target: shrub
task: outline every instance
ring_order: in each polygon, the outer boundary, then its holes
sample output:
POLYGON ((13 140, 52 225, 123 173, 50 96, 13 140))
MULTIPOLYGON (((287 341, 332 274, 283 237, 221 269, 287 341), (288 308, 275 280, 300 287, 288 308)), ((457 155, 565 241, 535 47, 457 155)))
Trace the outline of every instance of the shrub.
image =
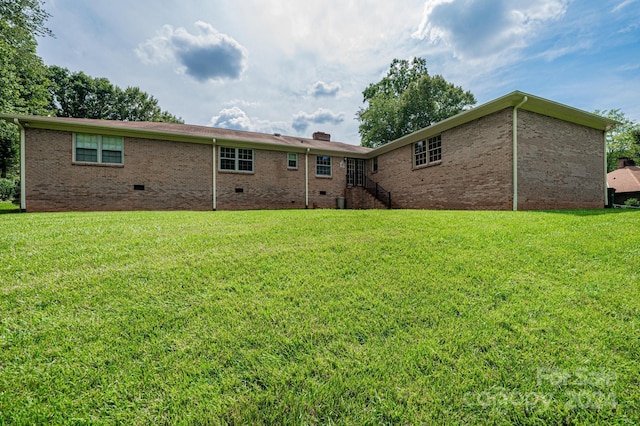
POLYGON ((636 207, 640 207, 640 200, 639 200, 636 198, 630 198, 626 200, 625 200, 624 204, 625 206, 636 207))
POLYGON ((15 186, 14 180, 5 178, 0 178, 0 201, 11 200, 14 194, 15 186))
POLYGON ((15 180, 14 184, 13 197, 13 204, 20 206, 21 202, 20 203, 21 193, 21 189, 20 180, 15 180))

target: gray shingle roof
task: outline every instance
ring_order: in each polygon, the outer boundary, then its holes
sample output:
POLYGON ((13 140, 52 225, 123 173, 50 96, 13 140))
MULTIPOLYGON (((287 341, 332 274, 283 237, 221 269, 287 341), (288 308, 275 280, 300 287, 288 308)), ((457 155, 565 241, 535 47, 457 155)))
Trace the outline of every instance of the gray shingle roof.
POLYGON ((290 136, 252 132, 176 123, 121 121, 59 117, 51 117, 1 114, 0 118, 11 121, 16 117, 24 127, 28 127, 75 131, 119 133, 124 133, 126 136, 163 139, 191 142, 209 143, 214 139, 219 143, 236 142, 242 144, 261 145, 274 148, 299 150, 310 148, 315 151, 321 151, 338 152, 348 154, 365 154, 369 152, 370 148, 339 142, 333 142, 290 136))

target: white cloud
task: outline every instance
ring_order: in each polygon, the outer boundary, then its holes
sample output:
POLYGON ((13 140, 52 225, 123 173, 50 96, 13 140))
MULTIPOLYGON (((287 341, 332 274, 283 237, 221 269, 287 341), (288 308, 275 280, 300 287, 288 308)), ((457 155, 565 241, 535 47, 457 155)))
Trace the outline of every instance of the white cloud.
POLYGON ((244 111, 238 107, 233 107, 231 108, 227 108, 220 111, 217 116, 213 116, 211 120, 212 126, 237 130, 249 130, 253 127, 251 121, 244 111))
POLYGON ((216 115, 211 118, 210 123, 212 127, 224 128, 228 129, 266 133, 277 133, 289 134, 293 132, 300 134, 304 133, 312 124, 327 124, 338 125, 344 121, 344 113, 335 113, 328 109, 320 108, 313 113, 300 112, 294 115, 292 123, 288 124, 284 122, 263 120, 258 118, 249 116, 243 109, 237 106, 229 108, 224 108, 216 115))
MULTIPOLYGON (((382 0, 245 0, 233 2, 228 0, 169 2, 158 8, 129 0, 111 0, 107 2, 72 0, 46 0, 47 9, 52 15, 47 23, 58 37, 39 40, 38 51, 46 63, 109 78, 114 84, 137 86, 158 98, 161 106, 191 123, 209 125, 213 115, 221 125, 257 131, 292 133, 294 123, 307 134, 319 129, 330 132, 335 139, 357 144, 360 140, 355 113, 362 105, 362 90, 385 75, 392 58, 425 57, 431 74, 442 74, 448 81, 472 91, 481 103, 516 89, 579 106, 606 107, 593 87, 608 87, 615 78, 632 83, 640 79, 636 68, 639 0, 613 0, 604 2, 561 0, 403 0, 399 3, 382 0), (227 46, 231 52, 242 52, 221 62, 236 64, 230 73, 211 69, 207 58, 202 68, 177 53, 213 47, 227 46), (320 107, 345 113, 341 123, 313 123, 314 112, 320 107), (227 85, 202 84, 203 79, 227 80, 227 85), (172 71, 180 67, 185 78, 176 78, 172 71), (331 93, 340 84, 336 96, 314 96, 331 93), (241 81, 228 81, 241 75, 241 81)), ((638 111, 626 93, 616 93, 620 100, 614 107, 638 111)))
POLYGON ((571 45, 560 47, 555 48, 543 51, 535 57, 541 57, 550 62, 562 57, 581 50, 585 50, 590 48, 594 45, 591 39, 585 39, 571 45))
POLYGON ((422 21, 417 31, 412 35, 415 39, 428 40, 434 44, 443 44, 452 51, 453 55, 460 59, 488 58, 502 54, 506 51, 524 47, 528 44, 530 38, 543 22, 560 18, 565 14, 571 0, 543 0, 532 2, 528 0, 428 0, 425 5, 422 21))
POLYGON ((640 63, 635 63, 637 64, 625 64, 620 66, 615 69, 620 72, 624 72, 635 71, 640 70, 640 63))
POLYGON ((179 65, 179 70, 189 75, 199 82, 212 81, 226 79, 239 79, 247 67, 248 54, 246 49, 230 36, 219 32, 212 25, 199 20, 195 25, 201 33, 196 35, 190 33, 184 28, 180 27, 175 29, 170 25, 165 25, 158 35, 138 45, 135 52, 141 61, 145 63, 157 63, 171 61, 176 61, 179 65))
POLYGON ((330 110, 324 108, 320 108, 313 113, 300 112, 294 116, 292 127, 299 133, 306 131, 311 124, 331 124, 336 125, 342 123, 344 120, 344 113, 335 113, 330 110))
POLYGON ((252 102, 241 99, 235 99, 224 102, 225 107, 226 106, 237 106, 239 105, 243 107, 256 107, 260 105, 260 103, 258 102, 252 102))
POLYGON ((618 31, 618 34, 623 34, 630 33, 640 27, 640 22, 632 22, 627 26, 623 28, 618 31))
POLYGON ((253 117, 249 117, 244 110, 236 106, 235 107, 222 109, 217 115, 212 117, 210 122, 211 126, 216 127, 237 130, 267 133, 282 132, 287 130, 288 126, 281 122, 271 122, 267 120, 261 120, 253 117))
POLYGON ((348 64, 349 68, 358 67, 370 67, 372 52, 384 62, 390 62, 397 50, 399 40, 406 40, 418 24, 420 19, 418 12, 424 0, 403 0, 401 8, 398 3, 380 0, 373 0, 365 3, 352 0, 301 1, 297 0, 244 0, 234 3, 235 14, 243 20, 233 21, 233 25, 243 25, 249 28, 260 28, 260 36, 268 40, 270 45, 277 46, 284 57, 303 61, 312 60, 325 64, 348 64), (302 57, 308 52, 312 52, 313 58, 302 57))
POLYGON ((318 97, 335 97, 341 89, 341 85, 338 82, 326 83, 323 81, 318 81, 309 88, 308 92, 311 96, 318 97))
POLYGON ((636 0, 624 0, 613 8, 612 11, 613 13, 617 12, 621 10, 627 6, 631 4, 636 2, 636 0))

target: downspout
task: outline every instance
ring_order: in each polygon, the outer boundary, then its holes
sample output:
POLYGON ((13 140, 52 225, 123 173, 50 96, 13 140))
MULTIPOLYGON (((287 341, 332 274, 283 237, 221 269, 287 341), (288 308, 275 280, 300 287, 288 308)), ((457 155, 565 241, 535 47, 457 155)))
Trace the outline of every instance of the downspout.
MULTIPOLYGON (((606 128, 603 132, 604 138, 604 201, 605 199, 604 205, 606 208, 609 204, 608 185, 607 173, 608 174, 607 150, 607 131, 606 128)), ((613 205, 609 206, 613 208, 613 205)))
POLYGON ((514 107, 513 114, 513 123, 512 127, 513 141, 513 205, 513 211, 518 211, 518 141, 517 122, 518 118, 517 111, 529 98, 525 95, 523 99, 519 104, 514 107))
POLYGON ((212 201, 213 211, 217 211, 217 183, 216 178, 217 180, 216 169, 216 138, 213 138, 212 143, 212 201))
POLYGON ((14 118, 14 122, 20 129, 20 207, 21 211, 26 212, 26 182, 25 178, 26 176, 25 170, 26 170, 25 147, 25 128, 21 124, 18 119, 19 118, 14 118))
POLYGON ((308 159, 310 148, 306 148, 305 159, 305 209, 308 209, 309 205, 309 175, 308 171, 309 171, 308 159))

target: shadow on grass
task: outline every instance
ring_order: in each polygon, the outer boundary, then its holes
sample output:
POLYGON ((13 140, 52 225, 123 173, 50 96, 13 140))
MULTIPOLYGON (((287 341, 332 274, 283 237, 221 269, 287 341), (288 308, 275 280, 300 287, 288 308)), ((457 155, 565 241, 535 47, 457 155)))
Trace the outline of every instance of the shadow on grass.
POLYGON ((635 212, 639 212, 640 210, 636 209, 618 208, 607 208, 605 209, 581 210, 551 210, 543 211, 543 213, 556 214, 560 214, 578 216, 588 216, 603 215, 622 214, 626 214, 635 212))
POLYGON ((19 213, 20 211, 20 207, 10 202, 4 201, 0 201, 0 214, 13 213, 19 213))

